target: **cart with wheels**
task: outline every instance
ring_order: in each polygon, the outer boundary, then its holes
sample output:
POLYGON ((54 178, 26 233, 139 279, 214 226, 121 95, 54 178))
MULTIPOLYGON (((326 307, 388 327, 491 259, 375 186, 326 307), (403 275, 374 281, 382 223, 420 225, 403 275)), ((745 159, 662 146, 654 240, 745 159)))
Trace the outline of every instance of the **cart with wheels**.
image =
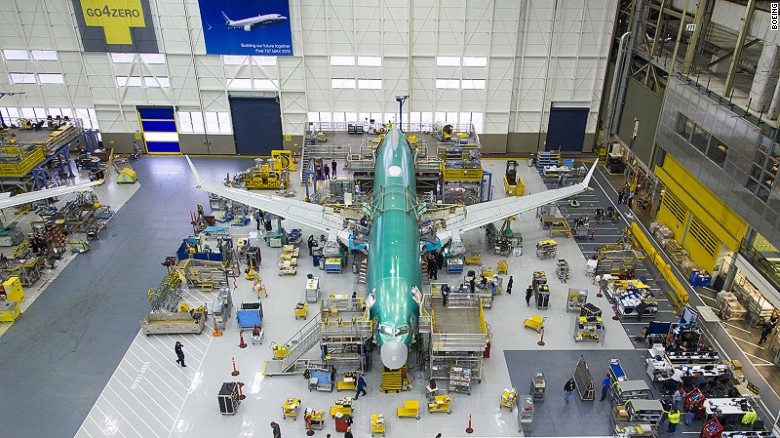
POLYGON ((385 437, 386 428, 385 419, 382 413, 373 414, 371 418, 371 437, 380 432, 385 437))
POLYGON ((342 399, 336 400, 334 406, 330 410, 330 415, 335 418, 337 414, 347 415, 351 415, 353 410, 353 397, 345 397, 342 399))
POLYGON ((541 333, 544 323, 544 321, 548 318, 535 315, 533 315, 524 321, 524 326, 533 330, 537 331, 537 333, 541 333))
POLYGON ((419 410, 419 400, 405 400, 402 407, 397 408, 397 415, 399 418, 406 417, 413 417, 419 420, 420 419, 419 410))
POLYGON ((290 417, 297 421, 297 417, 299 410, 301 401, 297 398, 291 397, 287 398, 282 406, 283 415, 283 419, 290 417))
POLYGON ((516 405, 518 393, 517 389, 513 387, 512 389, 506 388, 504 389, 501 397, 500 404, 500 408, 504 407, 509 409, 511 413, 516 405))
POLYGON ((620 359, 611 359, 609 363, 609 371, 610 379, 612 383, 617 382, 627 381, 628 379, 625 372, 620 363, 620 359))
POLYGON ((429 413, 441 412, 445 412, 451 415, 451 408, 452 398, 447 394, 443 395, 438 395, 434 396, 434 400, 428 404, 428 409, 429 413))
POLYGON ((296 305, 294 313, 296 319, 301 318, 305 319, 307 318, 308 308, 308 303, 306 302, 298 302, 296 305))
POLYGON ((549 240, 539 241, 536 245, 536 253, 538 258, 543 259, 548 258, 555 257, 557 253, 557 242, 551 239, 547 239, 549 240))

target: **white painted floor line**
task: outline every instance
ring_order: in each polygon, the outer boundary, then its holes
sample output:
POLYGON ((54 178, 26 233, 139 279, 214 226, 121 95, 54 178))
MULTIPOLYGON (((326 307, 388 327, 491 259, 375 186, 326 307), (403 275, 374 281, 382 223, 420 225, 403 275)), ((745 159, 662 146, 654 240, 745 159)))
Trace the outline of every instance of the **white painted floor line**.
MULTIPOLYGON (((731 335, 733 339, 741 341, 749 345, 754 346, 754 347, 763 349, 763 347, 757 344, 742 338, 735 336, 731 335)), ((744 353, 747 354, 749 354, 748 353, 743 350, 744 353)))
MULTIPOLYGON (((120 418, 122 418, 127 425, 136 432, 137 436, 141 437, 145 436, 134 427, 133 423, 129 422, 122 414, 121 411, 116 408, 108 399, 103 393, 101 396, 105 401, 115 412, 120 418)), ((150 428, 149 429, 155 436, 160 437, 160 435, 150 428)), ((136 413, 131 409, 129 410, 136 413)), ((143 419, 140 420, 143 422, 143 419)), ((148 429, 148 424, 147 427, 148 429)))
MULTIPOLYGON (((182 409, 185 405, 187 400, 192 392, 193 391, 188 391, 183 402, 182 401, 181 407, 178 412, 173 424, 174 426, 171 430, 168 435, 170 438, 175 427, 178 422, 181 415, 182 409)), ((206 350, 206 355, 211 347, 212 343, 210 342, 206 350)), ((200 373, 200 366, 196 371, 196 373, 200 373)))
MULTIPOLYGON (((87 418, 92 420, 98 427, 98 429, 102 432, 103 432, 103 428, 90 414, 87 418)), ((101 410, 97 403, 96 402, 95 407, 100 413, 102 415, 106 418, 110 417, 104 413, 102 409, 101 410)), ((126 438, 126 435, 118 428, 116 428, 115 431, 121 433, 123 437, 124 435, 126 438)), ((87 429, 80 429, 83 430, 89 434, 86 430, 87 429)))
POLYGON ((727 322, 723 321, 724 322, 720 322, 725 326, 727 326, 741 331, 745 333, 753 333, 743 328, 727 322))
MULTIPOLYGON (((153 403, 159 407, 162 412, 172 420, 174 419, 158 402, 156 397, 154 397, 144 390, 140 384, 134 389, 123 384, 124 389, 140 404, 146 408, 147 404, 142 402, 138 398, 134 393, 135 389, 141 390, 153 403)), ((133 383, 135 378, 127 373, 126 371, 122 371, 133 383)), ((166 398, 166 399, 175 409, 176 405, 173 402, 166 398)), ((163 423, 156 415, 152 414, 162 425, 163 423)))
MULTIPOLYGON (((168 429, 160 419, 144 404, 131 392, 128 391, 130 394, 153 419, 157 421, 162 428, 168 432, 172 429, 168 429)), ((109 386, 112 392, 126 404, 130 410, 136 412, 129 404, 126 399, 122 398, 114 389, 109 386)), ((151 426, 144 420, 145 415, 138 414, 139 419, 140 419, 152 430, 151 426)))
MULTIPOLYGON (((771 365, 775 365, 774 363, 770 361, 750 353, 744 352, 746 355, 759 360, 763 362, 765 362, 766 365, 765 366, 771 365)), ((755 366, 762 365, 764 364, 757 364, 751 361, 751 363, 755 366)))

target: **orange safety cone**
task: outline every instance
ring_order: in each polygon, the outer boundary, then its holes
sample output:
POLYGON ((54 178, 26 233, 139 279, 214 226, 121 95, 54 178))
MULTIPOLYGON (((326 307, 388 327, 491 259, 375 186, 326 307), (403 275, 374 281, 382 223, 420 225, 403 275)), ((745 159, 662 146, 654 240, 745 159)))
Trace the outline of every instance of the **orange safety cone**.
POLYGON ((240 330, 240 342, 239 347, 242 348, 246 348, 247 346, 247 345, 243 337, 243 330, 240 330))
POLYGON ((237 376, 241 373, 237 370, 236 365, 235 359, 236 358, 232 357, 232 364, 233 370, 231 374, 233 376, 237 376))
POLYGON ((545 344, 544 339, 544 328, 542 327, 540 331, 541 337, 540 335, 540 339, 537 343, 537 345, 542 346, 546 345, 545 344))
POLYGON ((473 433, 472 422, 472 418, 471 414, 470 414, 467 428, 465 429, 466 433, 470 434, 473 433))
POLYGON ((214 320, 214 330, 212 334, 212 337, 220 337, 224 334, 220 331, 219 331, 216 320, 214 320))
POLYGON ((239 399, 242 400, 246 399, 246 395, 244 395, 242 389, 245 384, 244 382, 237 382, 238 386, 239 394, 239 399))

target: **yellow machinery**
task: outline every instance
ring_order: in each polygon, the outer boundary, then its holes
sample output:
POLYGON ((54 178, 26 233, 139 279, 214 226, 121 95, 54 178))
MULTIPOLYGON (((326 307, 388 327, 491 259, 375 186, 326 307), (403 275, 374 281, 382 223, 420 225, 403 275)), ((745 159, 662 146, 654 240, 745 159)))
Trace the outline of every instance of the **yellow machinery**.
POLYGON ((507 166, 504 178, 504 185, 506 196, 523 196, 525 187, 523 181, 517 171, 518 163, 516 160, 507 160, 507 166))
POLYGON ((330 416, 335 418, 337 414, 341 414, 341 416, 350 415, 352 414, 353 398, 351 397, 345 397, 335 401, 335 405, 331 407, 330 412, 330 416))
POLYGON ((21 302, 25 296, 24 291, 19 278, 14 276, 2 283, 2 291, 0 291, 0 294, 7 296, 7 301, 21 302))
POLYGON ((295 420, 297 420, 297 416, 299 411, 300 403, 301 403, 300 399, 291 397, 292 398, 287 398, 282 406, 283 415, 283 419, 286 419, 287 417, 291 417, 295 420))
POLYGON ((270 162, 266 159, 256 159, 257 163, 255 167, 250 168, 244 177, 244 184, 247 189, 286 189, 289 185, 289 172, 285 169, 278 171, 274 170, 275 165, 270 162))
POLYGON ((419 420, 420 419, 419 410, 419 400, 405 400, 402 407, 397 408, 397 414, 398 418, 407 417, 413 417, 419 420))
POLYGON ((271 347, 273 354, 273 360, 280 360, 286 358, 289 353, 288 346, 285 344, 273 343, 271 347))
POLYGON ((342 390, 356 390, 356 372, 347 372, 343 374, 343 379, 337 383, 337 392, 340 392, 342 390))
POLYGON ((474 252, 465 257, 465 264, 468 265, 481 265, 482 252, 474 252))
POLYGON ((317 142, 320 143, 324 143, 328 141, 326 132, 317 132, 317 142))
POLYGON ((511 413, 512 412, 516 404, 518 393, 517 388, 514 387, 510 389, 509 388, 505 388, 502 394, 500 402, 500 408, 504 407, 509 409, 511 413))
POLYGON ((298 302, 296 305, 294 314, 296 319, 300 318, 307 319, 308 305, 306 302, 298 302))
POLYGON ((543 329, 544 323, 547 318, 535 315, 533 315, 524 321, 524 326, 531 329, 535 330, 540 333, 543 329))
POLYGON ((279 172, 285 170, 292 172, 296 170, 294 162, 292 158, 292 152, 288 150, 273 150, 271 151, 273 162, 273 170, 279 172))
POLYGON ((508 260, 504 259, 502 259, 497 261, 497 270, 498 274, 507 274, 508 272, 508 260))
POLYGON ((32 124, 30 120, 28 119, 21 118, 17 120, 17 126, 18 124, 20 130, 31 130, 32 128, 32 124))
POLYGON ((557 242, 551 239, 547 239, 549 240, 539 241, 536 245, 536 254, 538 258, 542 259, 551 257, 555 257, 557 253, 557 242))
POLYGON ((571 229, 568 222, 565 218, 556 218, 551 221, 549 226, 550 228, 550 237, 552 238, 556 234, 563 234, 568 238, 571 234, 571 229))
POLYGON ((116 184, 131 184, 136 182, 137 178, 137 173, 133 169, 129 167, 125 167, 117 174, 116 179, 116 184))
POLYGON ((433 401, 428 404, 428 409, 429 413, 441 412, 445 412, 451 415, 451 408, 452 398, 447 394, 443 395, 436 395, 433 401))
POLYGON ((381 433, 384 437, 386 431, 384 415, 381 413, 377 414, 373 414, 371 418, 371 435, 373 436, 377 433, 381 433))
POLYGON ((21 313, 19 307, 19 303, 14 301, 4 301, 0 303, 0 322, 13 322, 21 313))
POLYGON ((324 422, 323 418, 324 416, 323 412, 315 409, 307 408, 304 412, 304 418, 307 423, 307 428, 322 430, 324 427, 324 422))

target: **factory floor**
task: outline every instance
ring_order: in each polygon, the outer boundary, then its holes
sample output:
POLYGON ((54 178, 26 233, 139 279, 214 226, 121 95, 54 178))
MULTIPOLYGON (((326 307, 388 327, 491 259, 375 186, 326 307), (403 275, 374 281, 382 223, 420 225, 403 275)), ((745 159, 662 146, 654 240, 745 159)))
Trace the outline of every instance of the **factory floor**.
MULTIPOLYGON (((307 254, 300 257, 298 275, 278 277, 275 262, 280 250, 262 246, 261 276, 269 294, 259 298, 242 276, 234 281, 233 304, 260 300, 264 308, 264 344, 239 348, 239 331, 233 318, 221 337, 213 337, 210 323, 202 335, 142 337, 137 323, 149 310, 146 291, 160 282, 166 272, 160 263, 175 252, 183 238, 190 234, 189 213, 198 203, 208 207, 208 194, 192 188, 193 181, 183 157, 145 157, 134 165, 139 174, 140 188, 109 224, 110 235, 73 261, 0 340, 0 364, 4 377, 0 414, 3 436, 155 437, 270 436, 270 421, 280 423, 284 436, 304 436, 304 422, 282 420, 281 407, 287 397, 300 397, 302 407, 328 411, 336 399, 352 393, 309 392, 302 376, 262 376, 264 361, 270 359, 272 342, 284 343, 308 322, 294 318, 294 305, 303 299, 305 273, 320 276, 323 294, 363 292, 352 273, 326 274, 313 266, 307 254), (222 382, 241 381, 246 397, 235 416, 220 416, 216 397, 222 382), (173 349, 175 341, 183 342, 187 368, 178 367, 173 349), (240 375, 231 377, 233 358, 240 375), (40 412, 46 412, 46 421, 40 421, 40 412)), ((532 211, 516 218, 511 227, 524 235, 524 255, 509 258, 509 272, 515 279, 513 294, 500 294, 485 316, 493 331, 492 356, 485 360, 483 380, 473 385, 471 395, 454 394, 452 415, 422 412, 420 420, 395 418, 395 409, 408 399, 425 400, 426 372, 411 368, 412 390, 395 394, 378 392, 381 377, 376 350, 367 376, 368 394, 356 401, 354 436, 368 436, 371 414, 383 412, 387 418, 387 436, 465 436, 470 415, 475 436, 519 436, 517 412, 498 408, 502 389, 515 386, 524 394, 528 389, 532 372, 543 370, 548 377, 546 401, 536 404, 534 428, 525 434, 537 436, 612 436, 609 426, 610 401, 563 401, 562 387, 582 353, 587 361, 598 392, 609 359, 622 359, 630 379, 647 379, 642 363, 646 350, 635 350, 626 328, 608 317, 612 309, 585 274, 585 257, 575 239, 559 238, 558 258, 567 258, 572 274, 567 284, 555 278, 555 259, 538 260, 533 250, 535 242, 548 238, 548 231, 541 228, 532 211), (606 333, 601 343, 574 342, 574 313, 566 313, 567 288, 588 289, 590 301, 604 310, 606 333), (523 293, 533 271, 546 270, 552 291, 549 310, 538 310, 526 305, 523 293), (539 334, 523 327, 523 320, 532 315, 546 316, 544 346, 538 346, 539 334)), ((203 177, 214 182, 252 165, 251 159, 194 159, 203 177)), ((483 251, 482 265, 495 267, 499 258, 485 247, 482 231, 475 230, 463 236, 468 251, 483 251)), ((534 168, 518 167, 530 193, 545 189, 534 168)), ((212 302, 213 294, 188 289, 182 299, 194 305, 212 302)), ((252 226, 231 229, 234 236, 261 237, 252 226)), ((495 176, 503 174, 503 161, 485 161, 495 176)), ((336 435, 332 419, 317 436, 336 435)), ((461 276, 442 272, 439 279, 457 283, 461 276)), ((496 199, 504 194, 499 182, 494 181, 496 199)), ((285 229, 302 228, 286 221, 285 229)), ((317 311, 319 305, 310 305, 309 315, 317 311)), ((303 236, 316 233, 304 227, 303 236)), ((699 431, 695 428, 681 428, 685 432, 699 431)), ((294 183, 300 197, 304 190, 294 183)), ((308 356, 319 357, 315 348, 308 356)))

